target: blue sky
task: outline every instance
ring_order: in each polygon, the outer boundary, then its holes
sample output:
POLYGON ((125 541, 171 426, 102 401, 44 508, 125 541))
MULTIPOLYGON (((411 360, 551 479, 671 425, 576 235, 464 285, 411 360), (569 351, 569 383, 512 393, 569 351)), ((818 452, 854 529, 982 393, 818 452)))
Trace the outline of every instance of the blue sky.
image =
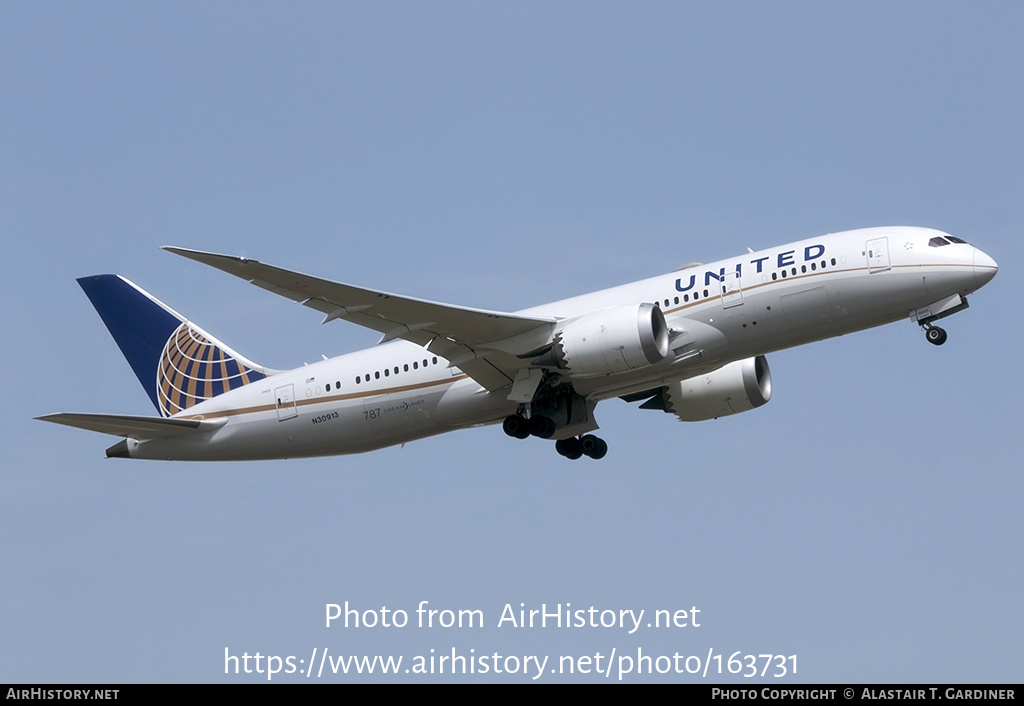
MULTIPOLYGON (((224 675, 224 650, 308 658, 314 647, 339 655, 493 654, 526 655, 768 653, 798 656, 798 674, 782 682, 978 682, 1019 680, 1022 612, 1019 333, 1012 316, 1020 288, 1023 173, 1021 7, 1016 3, 442 3, 3 4, 0 13, 0 228, 4 236, 6 444, 0 488, 0 682, 260 681, 265 675, 224 675), (278 369, 370 346, 378 335, 341 322, 321 327, 315 313, 157 248, 165 244, 236 253, 330 278, 468 306, 513 310, 820 233, 888 223, 936 227, 973 242, 999 261, 1001 274, 946 325, 951 340, 936 349, 908 322, 770 355, 775 394, 769 406, 728 419, 691 425, 614 400, 597 409, 609 455, 599 463, 568 463, 539 441, 517 443, 494 427, 463 431, 355 457, 224 465, 136 463, 102 458, 111 439, 30 419, 56 410, 152 414, 148 400, 74 279, 107 271, 125 275, 247 356, 278 369), (619 610, 701 609, 701 628, 655 630, 497 628, 505 603, 619 610), (413 612, 424 599, 434 608, 483 610, 487 625, 473 629, 324 628, 326 602, 413 612)), ((459 680, 531 681, 528 675, 487 674, 459 680)))

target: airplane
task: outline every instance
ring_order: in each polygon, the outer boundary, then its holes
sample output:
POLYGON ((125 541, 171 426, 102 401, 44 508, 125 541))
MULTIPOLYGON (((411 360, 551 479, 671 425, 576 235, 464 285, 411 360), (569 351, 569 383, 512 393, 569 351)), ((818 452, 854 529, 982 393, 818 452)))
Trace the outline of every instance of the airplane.
POLYGON ((655 277, 511 313, 448 305, 330 281, 245 258, 166 246, 167 251, 224 271, 323 314, 322 324, 341 319, 382 333, 378 346, 280 372, 252 362, 126 279, 112 274, 78 279, 160 416, 60 413, 36 418, 124 438, 106 451, 108 457, 195 461, 281 459, 366 452, 453 430, 501 423, 504 433, 519 440, 532 436, 553 441, 557 453, 569 459, 605 457, 609 445, 595 434, 597 403, 615 397, 689 421, 709 420, 758 408, 771 400, 772 382, 766 354, 908 318, 924 329, 928 342, 942 346, 948 334, 934 323, 968 307, 967 297, 995 277, 999 266, 990 256, 959 238, 930 228, 896 226, 860 229, 820 236, 707 264, 691 264, 655 277))

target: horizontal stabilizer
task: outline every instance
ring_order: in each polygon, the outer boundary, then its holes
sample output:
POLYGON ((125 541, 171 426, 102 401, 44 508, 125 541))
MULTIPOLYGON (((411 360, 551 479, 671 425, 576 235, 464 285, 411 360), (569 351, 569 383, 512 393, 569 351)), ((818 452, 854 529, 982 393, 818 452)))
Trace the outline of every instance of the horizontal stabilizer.
POLYGON ((210 421, 125 415, 66 413, 58 413, 41 416, 36 419, 111 435, 137 439, 145 439, 175 437, 212 431, 222 425, 227 420, 210 421))

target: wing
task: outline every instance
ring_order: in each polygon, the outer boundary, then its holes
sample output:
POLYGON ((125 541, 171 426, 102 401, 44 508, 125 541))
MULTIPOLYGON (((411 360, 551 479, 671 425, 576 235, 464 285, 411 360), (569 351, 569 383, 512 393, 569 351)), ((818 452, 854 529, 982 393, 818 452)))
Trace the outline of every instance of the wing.
POLYGON ((169 437, 208 432, 221 426, 226 420, 210 421, 123 415, 66 413, 58 413, 41 416, 35 419, 112 435, 135 439, 169 437))
POLYGON ((342 319, 383 333, 380 343, 395 339, 403 339, 425 347, 431 352, 447 359, 452 367, 458 367, 485 388, 492 391, 513 383, 518 371, 529 366, 528 359, 550 342, 556 320, 448 305, 335 282, 276 267, 245 258, 165 246, 165 250, 214 267, 325 314, 322 324, 335 319, 342 319))

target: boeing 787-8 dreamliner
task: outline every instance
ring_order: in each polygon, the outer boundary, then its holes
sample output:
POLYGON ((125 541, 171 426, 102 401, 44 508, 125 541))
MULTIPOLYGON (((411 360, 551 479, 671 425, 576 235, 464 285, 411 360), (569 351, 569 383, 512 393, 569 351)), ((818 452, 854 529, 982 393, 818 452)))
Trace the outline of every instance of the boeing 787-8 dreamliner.
POLYGON ((107 456, 167 460, 243 460, 289 458, 365 452, 456 429, 499 422, 510 437, 552 439, 557 453, 571 459, 604 457, 609 447, 595 432, 597 403, 614 396, 694 422, 752 410, 771 399, 768 353, 905 319, 922 326, 928 342, 941 346, 948 334, 934 322, 968 307, 967 297, 992 279, 998 270, 995 260, 963 240, 935 230, 913 227, 881 227, 831 234, 722 260, 512 313, 453 306, 330 281, 238 257, 167 247, 168 251, 214 267, 322 313, 324 323, 341 319, 382 333, 378 346, 286 371, 272 370, 249 360, 122 277, 102 274, 78 280, 153 402, 159 417, 66 413, 42 416, 44 420, 125 438, 107 450, 107 456))

